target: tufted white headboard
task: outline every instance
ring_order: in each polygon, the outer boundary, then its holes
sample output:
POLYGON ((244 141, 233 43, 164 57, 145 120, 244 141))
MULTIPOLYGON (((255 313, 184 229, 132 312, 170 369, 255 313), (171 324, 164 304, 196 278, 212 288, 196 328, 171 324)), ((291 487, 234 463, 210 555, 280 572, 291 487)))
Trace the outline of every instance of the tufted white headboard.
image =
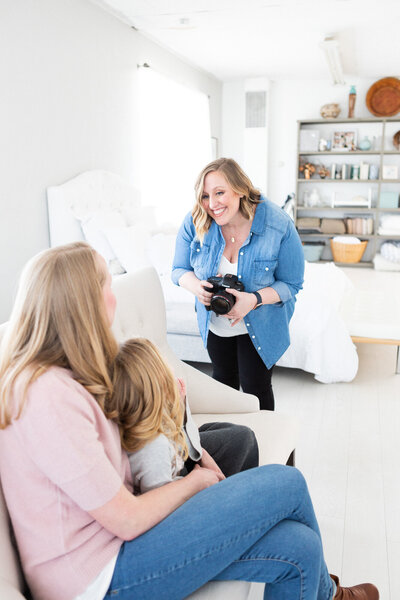
POLYGON ((137 219, 138 211, 142 214, 147 212, 149 220, 154 219, 152 207, 141 207, 138 191, 128 184, 120 177, 110 172, 99 170, 94 170, 85 172, 58 186, 52 186, 47 189, 47 195, 50 239, 50 246, 55 246, 85 239, 79 222, 102 209, 115 210, 125 215, 128 224, 133 224, 137 219))

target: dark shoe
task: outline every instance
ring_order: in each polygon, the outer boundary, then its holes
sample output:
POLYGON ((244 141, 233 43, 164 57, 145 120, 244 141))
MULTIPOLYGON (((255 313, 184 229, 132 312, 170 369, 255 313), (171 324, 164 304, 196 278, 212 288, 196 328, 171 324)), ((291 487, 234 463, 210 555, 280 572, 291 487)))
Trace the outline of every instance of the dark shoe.
POLYGON ((379 593, 377 589, 374 585, 369 583, 365 583, 350 587, 341 587, 339 582, 339 578, 334 575, 329 575, 335 583, 337 588, 336 593, 333 600, 379 600, 379 593))

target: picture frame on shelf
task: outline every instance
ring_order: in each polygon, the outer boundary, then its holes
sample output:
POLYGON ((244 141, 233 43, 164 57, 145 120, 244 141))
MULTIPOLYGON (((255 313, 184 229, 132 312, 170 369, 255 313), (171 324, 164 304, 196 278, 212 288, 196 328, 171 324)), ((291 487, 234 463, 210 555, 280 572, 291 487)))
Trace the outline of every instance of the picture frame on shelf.
POLYGON ((398 169, 397 165, 383 165, 382 168, 382 179, 387 179, 389 180, 398 179, 398 169))
POLYGON ((334 131, 332 138, 332 145, 331 147, 332 151, 351 151, 356 149, 357 145, 357 135, 355 131, 334 131))

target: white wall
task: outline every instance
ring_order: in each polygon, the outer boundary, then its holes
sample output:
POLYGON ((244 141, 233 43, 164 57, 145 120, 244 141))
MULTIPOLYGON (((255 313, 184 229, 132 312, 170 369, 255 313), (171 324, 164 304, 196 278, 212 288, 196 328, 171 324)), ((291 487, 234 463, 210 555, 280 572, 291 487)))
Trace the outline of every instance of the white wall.
POLYGON ((136 110, 137 64, 145 62, 178 80, 210 95, 211 135, 220 139, 221 84, 214 78, 190 66, 143 37, 137 32, 87 0, 2 0, 0 6, 0 77, 2 90, 0 96, 0 323, 8 318, 19 272, 27 259, 48 245, 46 186, 59 184, 85 170, 97 168, 115 172, 134 184, 138 152, 135 136, 139 116, 136 110))
MULTIPOLYGON (((355 118, 374 116, 366 109, 365 100, 367 90, 374 81, 356 78, 346 77, 348 83, 344 86, 335 86, 328 80, 286 80, 270 82, 267 94, 268 116, 268 160, 265 165, 267 185, 267 196, 281 206, 289 193, 295 192, 296 184, 297 120, 320 118, 320 109, 322 105, 332 102, 338 102, 342 108, 340 117, 348 117, 348 94, 352 83, 356 86, 357 94, 355 118)), ((232 157, 244 167, 245 161, 245 148, 244 133, 246 80, 236 80, 223 83, 222 118, 222 155, 232 157)))

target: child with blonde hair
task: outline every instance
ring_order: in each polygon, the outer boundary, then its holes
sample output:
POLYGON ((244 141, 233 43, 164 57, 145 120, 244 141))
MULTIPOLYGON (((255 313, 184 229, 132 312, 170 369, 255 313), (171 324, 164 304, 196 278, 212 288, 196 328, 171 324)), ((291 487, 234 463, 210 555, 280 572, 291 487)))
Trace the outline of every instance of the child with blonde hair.
POLYGON ((113 393, 107 407, 108 414, 119 426, 122 447, 128 452, 132 473, 135 493, 142 493, 166 484, 182 476, 186 458, 199 461, 206 451, 202 449, 198 430, 192 419, 189 406, 186 401, 186 387, 183 379, 176 379, 154 344, 148 339, 137 338, 128 340, 121 345, 112 370, 113 393))

